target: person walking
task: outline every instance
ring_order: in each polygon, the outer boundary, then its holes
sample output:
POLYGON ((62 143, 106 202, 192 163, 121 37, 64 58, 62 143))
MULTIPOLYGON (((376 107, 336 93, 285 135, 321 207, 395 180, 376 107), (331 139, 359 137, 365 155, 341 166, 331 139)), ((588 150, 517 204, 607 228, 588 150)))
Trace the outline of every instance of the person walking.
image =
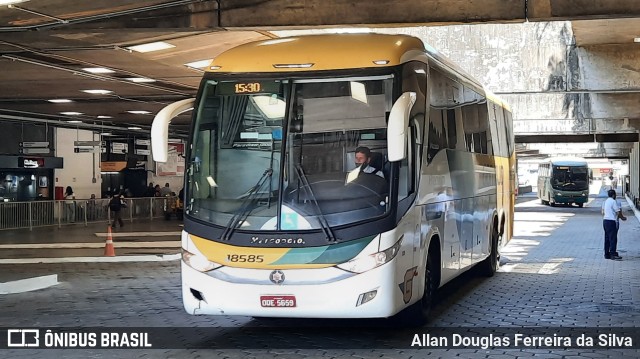
POLYGON ((67 186, 65 190, 65 194, 64 198, 65 202, 65 215, 67 223, 74 223, 75 221, 75 196, 73 190, 71 186, 67 186))
POLYGON ((616 200, 616 191, 612 189, 607 191, 608 197, 603 204, 602 209, 603 217, 604 239, 604 255, 605 259, 620 260, 623 258, 617 253, 617 243, 618 221, 620 219, 626 222, 626 218, 623 214, 621 209, 616 200))
POLYGON ((119 223, 121 228, 125 225, 121 217, 121 212, 122 208, 126 206, 121 197, 117 192, 110 201, 109 204, 109 208, 112 214, 113 219, 112 224, 112 228, 116 229, 116 221, 119 223))
POLYGON ((611 181, 611 189, 616 190, 617 192, 617 187, 618 181, 617 177, 613 177, 611 181))

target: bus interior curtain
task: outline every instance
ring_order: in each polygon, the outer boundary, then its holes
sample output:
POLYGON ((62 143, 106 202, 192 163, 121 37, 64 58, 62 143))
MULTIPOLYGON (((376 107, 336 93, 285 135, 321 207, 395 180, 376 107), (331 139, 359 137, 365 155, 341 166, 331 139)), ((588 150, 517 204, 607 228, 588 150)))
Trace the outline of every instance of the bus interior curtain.
POLYGON ((227 121, 223 122, 222 145, 226 147, 232 145, 244 118, 246 108, 249 98, 246 96, 226 96, 222 102, 222 120, 227 119, 227 121))

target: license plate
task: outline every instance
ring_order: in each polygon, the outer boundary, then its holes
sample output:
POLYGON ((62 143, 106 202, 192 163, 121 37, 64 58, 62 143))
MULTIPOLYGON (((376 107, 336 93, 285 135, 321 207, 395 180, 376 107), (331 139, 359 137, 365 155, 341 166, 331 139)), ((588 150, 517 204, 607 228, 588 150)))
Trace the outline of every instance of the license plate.
POLYGON ((267 295, 263 296, 260 296, 260 302, 262 307, 296 307, 296 300, 295 296, 291 295, 267 295))

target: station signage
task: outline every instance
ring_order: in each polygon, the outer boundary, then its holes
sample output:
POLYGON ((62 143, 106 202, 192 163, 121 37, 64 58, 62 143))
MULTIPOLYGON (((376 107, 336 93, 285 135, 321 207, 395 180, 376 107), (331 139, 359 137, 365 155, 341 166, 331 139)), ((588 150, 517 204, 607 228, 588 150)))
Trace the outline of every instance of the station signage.
POLYGON ((100 163, 100 167, 102 172, 117 172, 127 168, 127 162, 125 161, 105 161, 100 163))
POLYGON ((136 149, 135 152, 136 155, 150 155, 150 150, 148 149, 136 149))
POLYGON ((74 146, 78 146, 79 147, 83 146, 85 147, 89 147, 96 146, 94 147, 100 146, 103 141, 74 141, 74 146))
POLYGON ((111 142, 111 153, 119 153, 124 154, 128 152, 128 144, 126 143, 111 142))
POLYGON ((45 148, 49 147, 49 142, 47 141, 36 141, 34 142, 20 142, 19 145, 20 147, 25 148, 40 148, 45 147, 45 148))
POLYGON ((38 158, 22 157, 18 157, 18 167, 23 168, 37 168, 44 167, 45 163, 44 158, 38 158))
POLYGON ((50 153, 50 149, 48 148, 20 148, 19 151, 20 153, 25 154, 46 154, 50 153))
POLYGON ((74 153, 95 153, 99 152, 99 149, 92 147, 77 147, 75 148, 74 149, 74 153))

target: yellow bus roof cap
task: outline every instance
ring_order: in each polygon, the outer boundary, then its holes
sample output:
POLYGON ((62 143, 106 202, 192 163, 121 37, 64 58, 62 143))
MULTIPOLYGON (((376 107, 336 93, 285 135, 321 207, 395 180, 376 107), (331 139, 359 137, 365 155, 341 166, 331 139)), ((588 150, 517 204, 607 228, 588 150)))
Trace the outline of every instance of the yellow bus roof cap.
POLYGON ((244 44, 228 50, 216 57, 206 71, 226 73, 233 72, 277 72, 310 71, 363 68, 372 68, 386 66, 393 66, 401 63, 402 55, 411 50, 425 51, 424 45, 420 39, 405 35, 396 35, 370 34, 333 34, 313 35, 289 37, 265 40, 244 44))

